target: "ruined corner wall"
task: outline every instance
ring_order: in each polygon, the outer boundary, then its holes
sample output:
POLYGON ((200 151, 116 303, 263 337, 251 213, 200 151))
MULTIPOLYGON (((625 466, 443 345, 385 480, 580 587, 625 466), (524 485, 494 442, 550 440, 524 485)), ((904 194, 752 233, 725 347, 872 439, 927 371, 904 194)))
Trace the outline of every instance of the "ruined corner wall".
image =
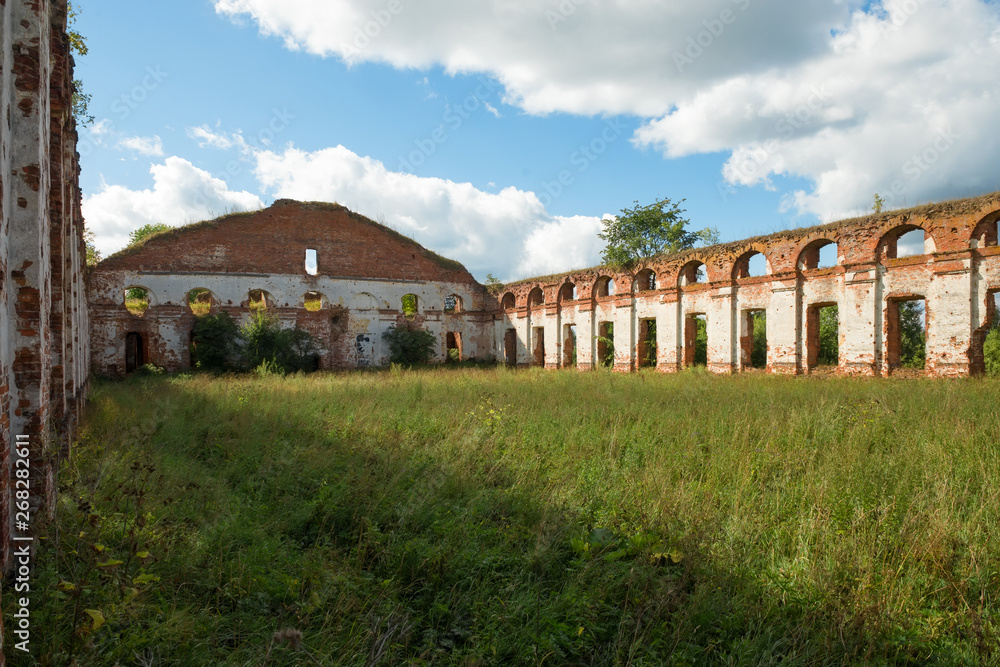
POLYGON ((463 357, 480 357, 491 349, 492 322, 485 312, 485 291, 460 264, 441 258, 393 231, 338 205, 280 200, 267 209, 255 213, 233 215, 167 232, 101 262, 91 278, 89 294, 92 321, 92 364, 96 373, 107 376, 123 376, 138 359, 174 371, 191 367, 191 334, 197 318, 188 304, 188 294, 197 288, 211 293, 210 313, 225 311, 239 321, 250 318, 250 292, 267 292, 268 310, 287 327, 298 326, 311 332, 319 347, 318 368, 341 369, 387 364, 389 352, 381 334, 408 319, 402 312, 403 296, 411 294, 417 296, 417 311, 411 320, 437 336, 436 362, 447 359, 449 338, 460 347, 463 357), (132 314, 125 306, 124 291, 137 286, 146 290, 151 304, 141 315, 132 314), (315 251, 317 264, 314 276, 306 270, 306 250, 315 251), (308 293, 319 299, 320 309, 312 312, 305 307, 308 293), (456 296, 457 310, 447 313, 445 303, 456 296))
POLYGON ((703 317, 707 324, 709 370, 719 373, 739 372, 750 367, 753 311, 766 312, 767 371, 779 373, 810 373, 816 371, 818 308, 837 305, 840 319, 838 374, 890 376, 898 367, 898 303, 920 297, 926 303, 926 375, 965 376, 983 370, 982 344, 993 313, 993 297, 1000 289, 1000 249, 997 244, 1000 198, 999 194, 927 206, 688 251, 660 258, 641 270, 654 272, 654 288, 649 289, 648 274, 596 268, 522 282, 509 286, 494 317, 493 347, 496 355, 511 364, 590 368, 600 364, 606 323, 612 323, 615 371, 632 371, 641 365, 645 347, 655 343, 657 369, 673 372, 692 364, 692 317, 703 317), (897 240, 912 230, 924 230, 925 248, 913 256, 897 257, 897 240), (820 246, 836 243, 836 264, 822 269, 815 265, 820 246), (747 276, 747 259, 758 252, 766 259, 766 275, 747 276), (694 269, 707 271, 707 280, 696 283, 694 269), (644 338, 652 321, 655 340, 644 338), (615 286, 608 295, 605 285, 610 281, 615 286))
POLYGON ((0 65, 2 72, 0 104, 0 208, 0 432, 0 565, 11 566, 12 477, 23 491, 25 481, 14 473, 30 464, 30 501, 33 514, 54 492, 54 475, 58 456, 66 452, 85 398, 89 371, 88 344, 88 314, 85 297, 85 250, 78 181, 77 135, 72 114, 73 65, 66 33, 66 0, 11 0, 0 3, 0 65), (17 457, 13 444, 26 437, 30 443, 28 460, 17 457))

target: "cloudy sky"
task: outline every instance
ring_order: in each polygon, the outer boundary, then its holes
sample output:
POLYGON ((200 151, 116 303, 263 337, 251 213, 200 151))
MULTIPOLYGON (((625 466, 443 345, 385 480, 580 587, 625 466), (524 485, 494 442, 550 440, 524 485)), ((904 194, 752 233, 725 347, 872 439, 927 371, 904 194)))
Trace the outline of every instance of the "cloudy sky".
POLYGON ((105 255, 124 246, 130 231, 151 221, 176 225, 267 205, 279 198, 336 201, 411 236, 433 250, 461 261, 481 280, 489 272, 507 280, 592 265, 599 262, 601 218, 636 202, 682 198, 693 228, 716 226, 724 241, 842 218, 868 210, 877 191, 892 208, 1000 190, 1000 4, 995 0, 615 0, 174 0, 157 4, 132 0, 81 0, 78 24, 91 50, 76 63, 96 121, 81 134, 85 217, 105 255))

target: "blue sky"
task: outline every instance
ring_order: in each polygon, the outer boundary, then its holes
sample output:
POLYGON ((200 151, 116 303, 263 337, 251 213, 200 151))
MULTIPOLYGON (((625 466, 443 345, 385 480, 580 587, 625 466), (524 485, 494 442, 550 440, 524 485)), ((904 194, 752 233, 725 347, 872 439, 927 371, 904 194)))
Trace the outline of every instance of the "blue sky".
POLYGON ((636 202, 682 198, 692 227, 718 226, 723 241, 828 221, 865 211, 878 191, 895 207, 1000 190, 996 120, 1000 114, 1000 13, 995 3, 978 0, 888 0, 876 4, 841 0, 728 0, 613 3, 605 0, 492 0, 176 0, 170 3, 81 0, 78 27, 91 51, 76 62, 97 122, 81 134, 84 213, 105 255, 125 245, 129 231, 154 220, 177 226, 233 210, 263 207, 278 197, 338 201, 466 264, 477 277, 519 278, 598 263, 600 219, 636 202))

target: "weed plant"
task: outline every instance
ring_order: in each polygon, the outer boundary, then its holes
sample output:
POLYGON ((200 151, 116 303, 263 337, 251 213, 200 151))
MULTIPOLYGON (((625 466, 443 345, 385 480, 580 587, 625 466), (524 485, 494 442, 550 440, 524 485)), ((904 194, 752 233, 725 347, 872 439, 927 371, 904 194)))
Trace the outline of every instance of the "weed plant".
POLYGON ((61 472, 57 516, 37 554, 33 658, 11 653, 10 664, 321 665, 609 665, 988 665, 1000 662, 1000 447, 1000 382, 823 379, 646 372, 631 375, 471 368, 409 370, 396 366, 391 371, 281 376, 156 376, 97 384, 72 457, 61 472))

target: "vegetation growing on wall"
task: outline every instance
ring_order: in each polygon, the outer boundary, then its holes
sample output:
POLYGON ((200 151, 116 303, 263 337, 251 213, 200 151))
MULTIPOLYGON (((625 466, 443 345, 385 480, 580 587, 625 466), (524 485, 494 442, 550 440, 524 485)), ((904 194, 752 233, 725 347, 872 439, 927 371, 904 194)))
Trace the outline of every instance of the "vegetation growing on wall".
POLYGON ((389 345, 391 363, 404 364, 409 365, 427 363, 432 357, 437 341, 436 336, 428 331, 422 329, 411 323, 407 322, 397 324, 384 332, 382 337, 389 345))

